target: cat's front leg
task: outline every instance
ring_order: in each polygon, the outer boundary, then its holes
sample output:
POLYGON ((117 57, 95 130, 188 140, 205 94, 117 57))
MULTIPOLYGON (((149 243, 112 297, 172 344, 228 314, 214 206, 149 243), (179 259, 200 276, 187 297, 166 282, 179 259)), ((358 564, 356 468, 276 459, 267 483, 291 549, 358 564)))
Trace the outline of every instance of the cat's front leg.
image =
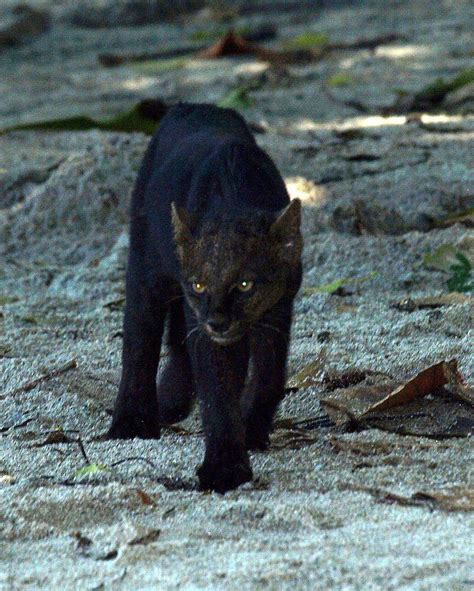
POLYGON ((231 490, 252 479, 252 473, 245 444, 245 431, 240 408, 240 396, 245 382, 248 360, 248 346, 246 338, 234 344, 224 346, 216 344, 206 335, 197 330, 188 341, 188 345, 193 367, 196 389, 200 403, 206 442, 205 459, 197 472, 201 489, 205 490, 209 489, 221 493, 231 490))
POLYGON ((285 298, 269 311, 256 324, 256 330, 252 331, 252 337, 250 347, 249 377, 241 400, 242 412, 246 428, 246 444, 248 449, 265 450, 269 444, 269 436, 272 426, 273 417, 285 392, 286 370, 292 312, 292 298, 285 298))
POLYGON ((161 346, 161 338, 163 333, 165 312, 159 305, 153 310, 148 299, 145 289, 128 289, 124 323, 124 334, 122 358, 122 375, 118 395, 114 407, 112 424, 108 433, 109 438, 118 439, 127 439, 137 437, 145 439, 154 438, 159 438, 160 432, 157 397, 156 392, 156 378, 161 346))

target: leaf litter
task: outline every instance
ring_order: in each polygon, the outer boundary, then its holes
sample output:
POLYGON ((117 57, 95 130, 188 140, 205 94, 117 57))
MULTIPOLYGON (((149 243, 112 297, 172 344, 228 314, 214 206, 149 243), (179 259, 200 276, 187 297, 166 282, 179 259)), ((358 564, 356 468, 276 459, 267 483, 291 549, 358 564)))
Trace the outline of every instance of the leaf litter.
POLYGON ((456 360, 438 362, 426 368, 411 379, 401 384, 391 380, 381 379, 380 383, 373 385, 361 384, 351 387, 338 389, 321 400, 321 404, 336 425, 355 428, 364 428, 373 427, 402 434, 419 435, 436 438, 457 437, 466 436, 474 432, 474 389, 466 385, 458 369, 456 360))

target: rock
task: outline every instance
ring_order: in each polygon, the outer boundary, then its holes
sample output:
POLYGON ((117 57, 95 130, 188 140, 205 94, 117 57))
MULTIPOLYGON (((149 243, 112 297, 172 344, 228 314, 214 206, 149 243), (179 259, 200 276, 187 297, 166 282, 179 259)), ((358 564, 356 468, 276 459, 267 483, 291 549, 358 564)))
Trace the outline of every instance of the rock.
POLYGON ((48 13, 44 11, 35 9, 25 4, 20 4, 10 8, 2 9, 0 13, 0 46, 13 46, 25 43, 37 36, 42 34, 48 30, 50 26, 50 17, 48 13))

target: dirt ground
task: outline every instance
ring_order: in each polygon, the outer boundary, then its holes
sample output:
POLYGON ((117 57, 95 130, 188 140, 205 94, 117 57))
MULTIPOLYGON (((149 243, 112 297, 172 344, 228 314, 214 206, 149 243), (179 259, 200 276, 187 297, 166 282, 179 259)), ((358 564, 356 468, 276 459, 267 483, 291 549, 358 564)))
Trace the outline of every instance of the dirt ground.
POLYGON ((312 62, 275 68, 254 58, 191 59, 164 67, 151 61, 104 69, 96 58, 103 52, 146 52, 199 44, 193 32, 226 27, 207 11, 173 22, 142 26, 81 28, 71 23, 70 4, 36 1, 51 12, 51 29, 30 43, 0 50, 0 129, 26 122, 83 114, 99 118, 117 114, 143 98, 216 102, 240 85, 248 86, 249 106, 241 112, 258 131, 257 142, 273 156, 293 196, 304 200, 305 280, 296 304, 290 359, 290 377, 310 366, 311 380, 296 380, 281 406, 269 451, 251 455, 256 480, 224 496, 198 492, 195 470, 203 455, 203 439, 197 411, 182 425, 166 429, 160 441, 104 441, 119 378, 129 196, 148 137, 140 133, 18 131, 0 134, 0 311, 0 589, 246 589, 467 591, 473 587, 473 445, 465 427, 473 412, 456 431, 410 436, 406 413, 389 431, 381 424, 352 429, 331 423, 320 400, 330 394, 328 385, 357 374, 362 385, 383 374, 400 383, 431 364, 455 358, 467 383, 474 383, 473 304, 468 294, 433 307, 396 306, 398 302, 448 294, 449 273, 429 265, 424 257, 444 244, 474 261, 474 234, 468 222, 444 223, 445 219, 474 207, 474 125, 472 85, 453 92, 422 117, 407 117, 402 108, 390 110, 403 93, 417 92, 440 77, 448 81, 473 64, 473 10, 470 2, 361 2, 284 11, 267 9, 234 17, 235 27, 274 23, 279 35, 265 46, 278 49, 285 40, 309 31, 326 34, 333 44, 386 37, 377 47, 337 49, 312 62), (334 294, 316 288, 343 278, 351 278, 334 294))

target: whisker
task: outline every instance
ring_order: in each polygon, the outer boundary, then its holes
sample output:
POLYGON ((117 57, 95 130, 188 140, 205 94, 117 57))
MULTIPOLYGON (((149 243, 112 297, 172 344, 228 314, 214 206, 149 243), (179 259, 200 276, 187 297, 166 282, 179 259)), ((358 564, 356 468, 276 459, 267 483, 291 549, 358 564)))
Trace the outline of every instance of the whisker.
POLYGON ((182 342, 183 345, 189 338, 192 334, 200 329, 200 327, 201 326, 197 325, 192 329, 191 329, 185 337, 182 342))
POLYGON ((182 294, 177 296, 176 296, 166 301, 165 304, 166 306, 175 301, 180 299, 184 298, 184 294, 182 294))

